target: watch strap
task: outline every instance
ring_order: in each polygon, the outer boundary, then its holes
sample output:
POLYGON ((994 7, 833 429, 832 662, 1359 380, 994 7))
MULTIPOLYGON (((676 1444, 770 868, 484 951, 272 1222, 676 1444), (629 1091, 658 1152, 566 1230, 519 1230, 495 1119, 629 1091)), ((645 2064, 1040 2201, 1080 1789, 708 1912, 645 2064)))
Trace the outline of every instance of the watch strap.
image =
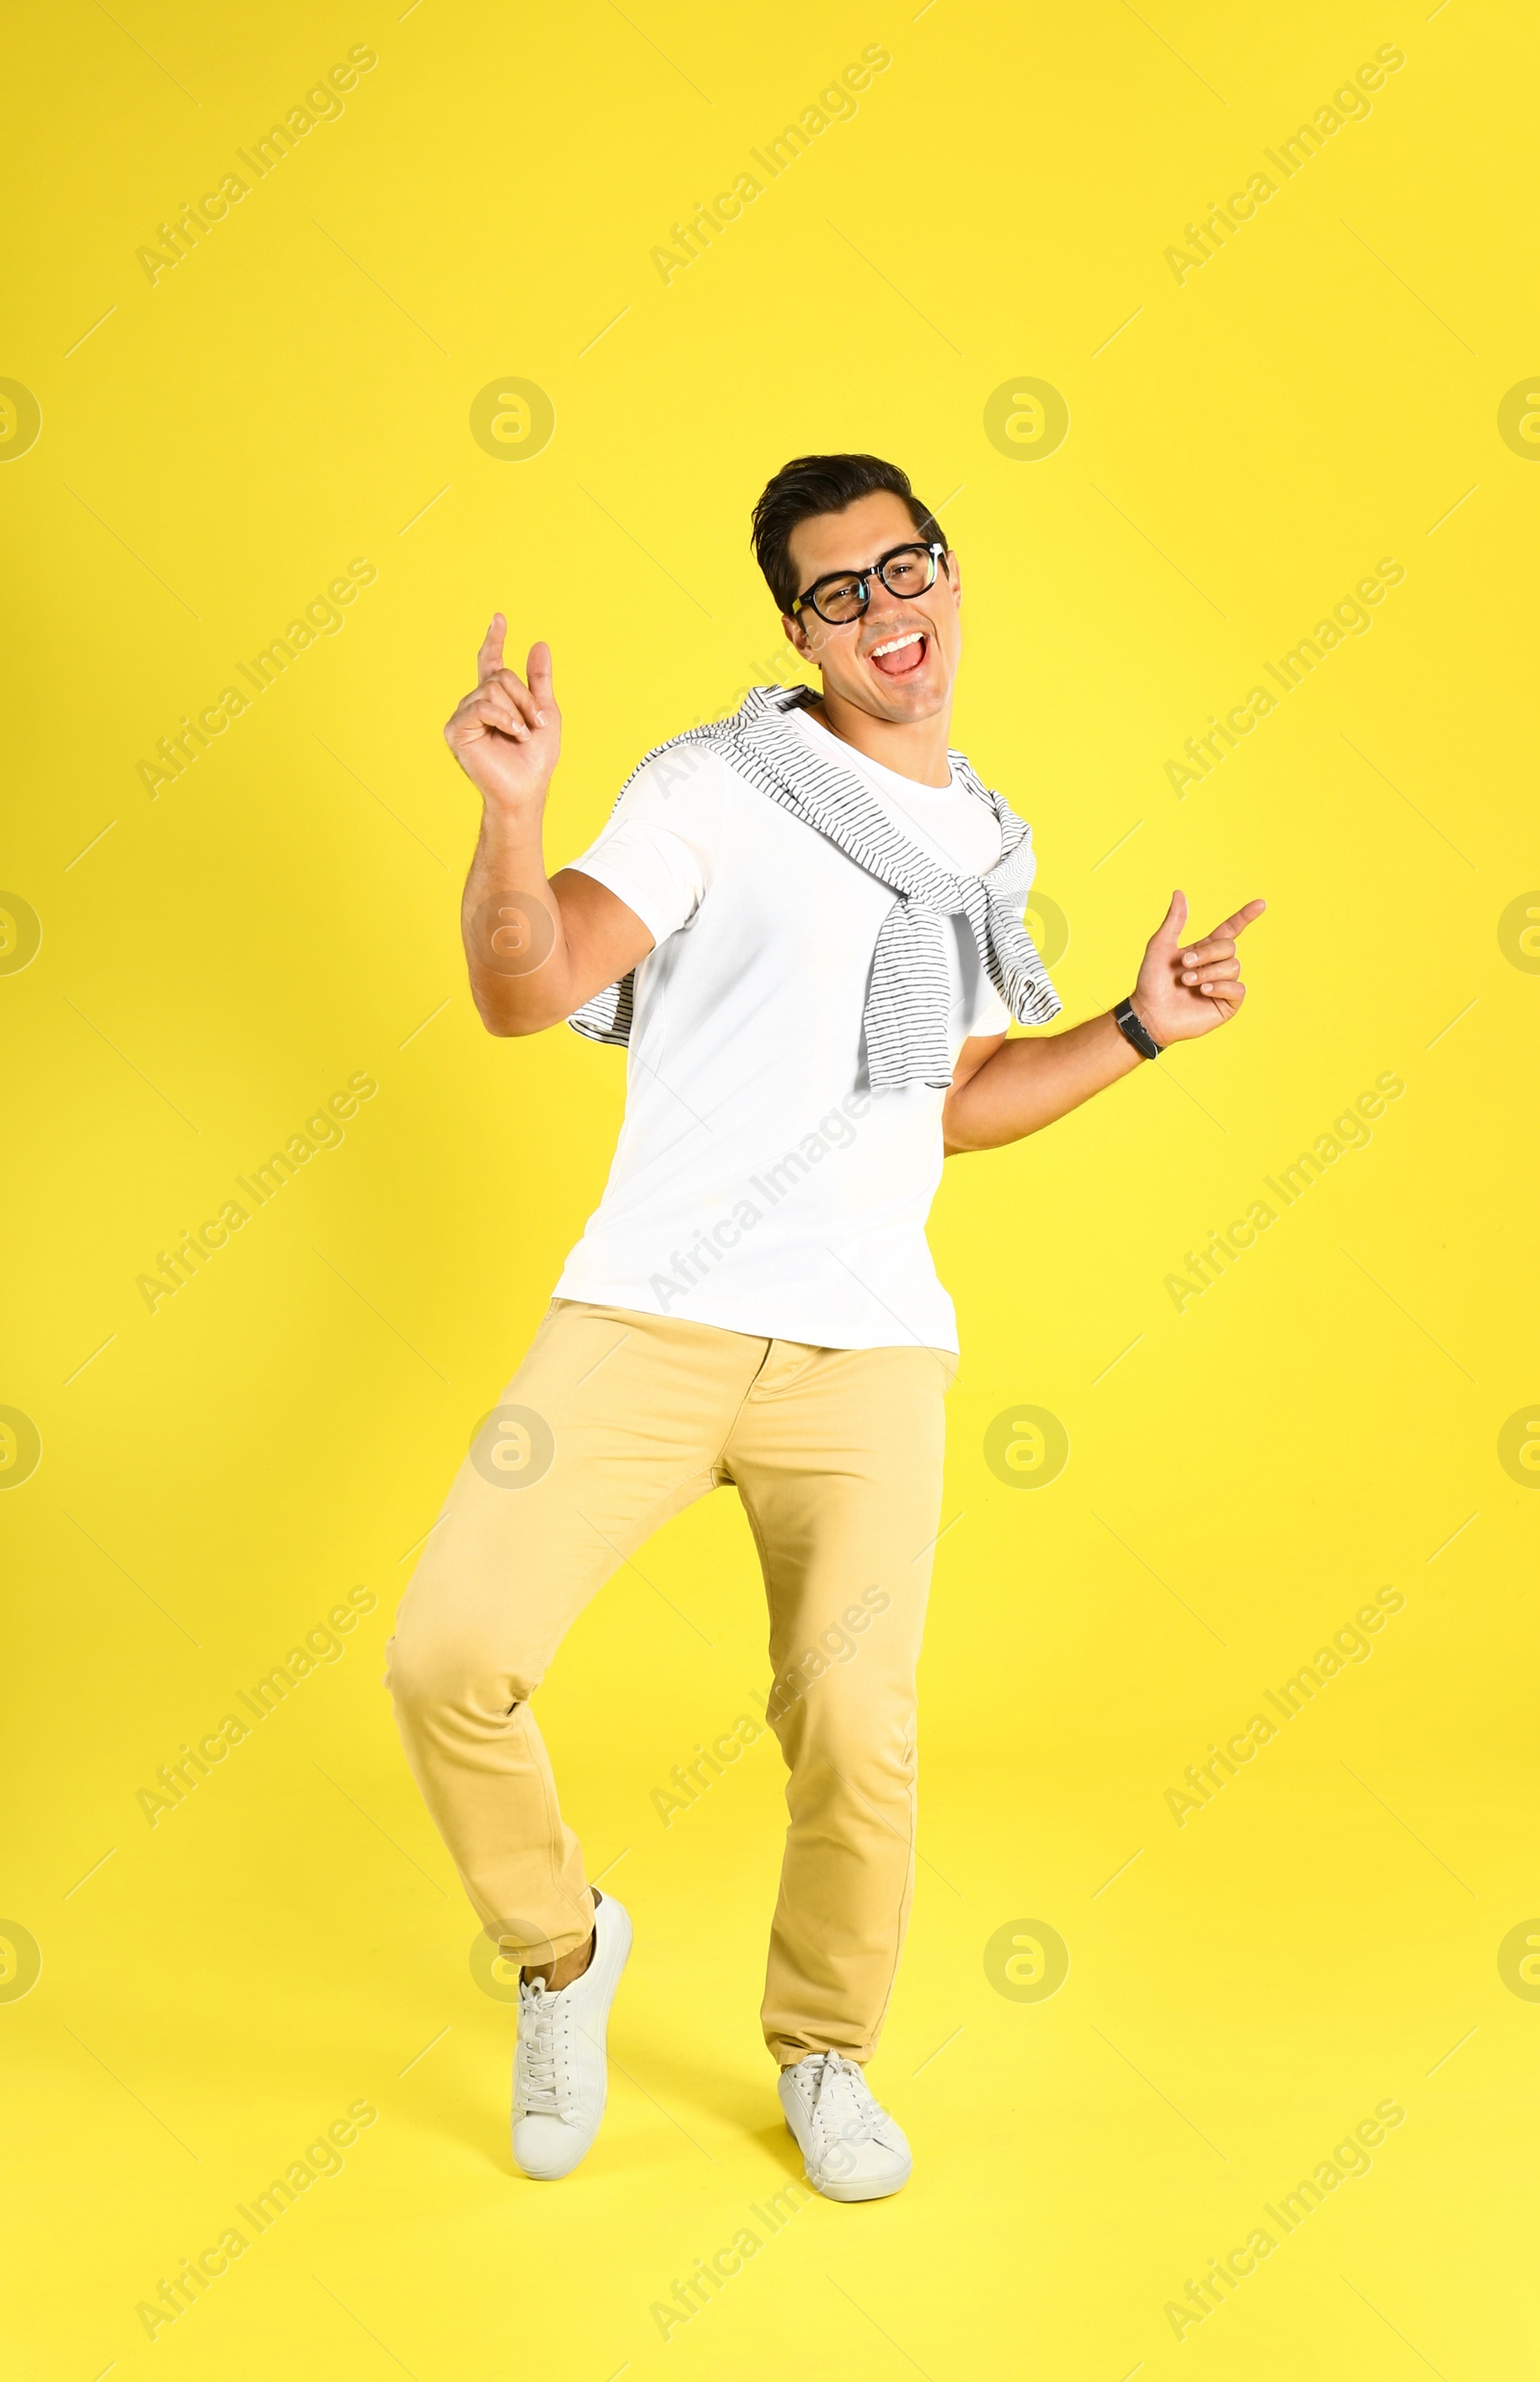
POLYGON ((1163 1046, 1156 1042, 1136 1013, 1129 999, 1125 998, 1114 1011, 1115 1021, 1121 1033, 1142 1059, 1153 1060, 1160 1056, 1163 1046))

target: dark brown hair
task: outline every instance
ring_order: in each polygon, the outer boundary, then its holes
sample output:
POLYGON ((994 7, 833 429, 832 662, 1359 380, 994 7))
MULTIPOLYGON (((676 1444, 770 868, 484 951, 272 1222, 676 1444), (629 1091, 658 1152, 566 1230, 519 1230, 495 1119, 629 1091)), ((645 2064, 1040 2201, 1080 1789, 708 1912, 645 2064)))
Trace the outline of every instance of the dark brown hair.
POLYGON ((801 522, 816 515, 841 512, 865 496, 881 492, 893 493, 906 503, 916 530, 926 539, 945 542, 937 521, 913 492, 908 474, 898 467, 868 453, 800 456, 784 465, 769 481, 754 508, 752 540, 759 566, 780 610, 788 614, 800 591, 788 552, 792 532, 801 522))

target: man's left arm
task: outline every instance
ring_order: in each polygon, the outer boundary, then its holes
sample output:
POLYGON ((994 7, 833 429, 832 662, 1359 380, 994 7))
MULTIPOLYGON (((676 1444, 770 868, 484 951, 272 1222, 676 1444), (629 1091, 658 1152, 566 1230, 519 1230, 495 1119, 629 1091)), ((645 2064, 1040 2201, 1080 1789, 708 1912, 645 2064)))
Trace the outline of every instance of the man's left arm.
MULTIPOLYGON (((963 1045, 942 1114, 947 1155, 1000 1146, 1040 1130, 1145 1063, 1108 1012, 1057 1035, 1034 1038, 976 1037, 963 1045)), ((1267 907, 1253 899, 1196 942, 1182 941, 1188 912, 1185 896, 1178 892, 1147 947, 1130 1001, 1135 1016, 1161 1048, 1206 1034, 1235 1016, 1245 998, 1236 938, 1267 907)))

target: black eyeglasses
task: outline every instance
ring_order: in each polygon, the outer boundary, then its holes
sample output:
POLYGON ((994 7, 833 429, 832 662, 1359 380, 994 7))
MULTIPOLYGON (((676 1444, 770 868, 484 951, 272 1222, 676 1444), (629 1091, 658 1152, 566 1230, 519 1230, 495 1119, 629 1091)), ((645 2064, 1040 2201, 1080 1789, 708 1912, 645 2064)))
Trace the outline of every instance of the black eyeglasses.
POLYGON ((918 542, 899 546, 860 572, 844 572, 824 576, 797 598, 791 607, 793 617, 808 605, 828 625, 845 625, 862 618, 870 603, 873 579, 879 579, 891 594, 908 601, 932 588, 947 550, 942 542, 918 542))

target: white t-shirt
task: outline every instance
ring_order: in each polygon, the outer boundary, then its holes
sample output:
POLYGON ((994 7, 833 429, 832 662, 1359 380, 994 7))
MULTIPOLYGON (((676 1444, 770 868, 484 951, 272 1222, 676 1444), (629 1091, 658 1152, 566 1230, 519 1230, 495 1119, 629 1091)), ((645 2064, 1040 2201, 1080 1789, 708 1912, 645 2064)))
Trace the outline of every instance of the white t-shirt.
MULTIPOLYGON (((709 752, 680 745, 641 771, 598 839, 573 865, 606 885, 648 925, 655 946, 636 970, 624 1122, 603 1197, 567 1261, 555 1295, 691 1319, 735 1331, 826 1346, 958 1345, 953 1305, 937 1278, 924 1228, 942 1166, 942 1089, 915 1084, 874 1097, 866 1080, 860 1035, 874 949, 895 893, 709 752)), ((991 811, 958 782, 934 789, 866 759, 802 711, 789 715, 821 755, 858 772, 913 841, 952 871, 982 874, 1000 858, 1000 829, 991 811)), ((1011 1018, 982 967, 965 917, 947 919, 953 1059, 969 1036, 1004 1034, 1011 1018)))

